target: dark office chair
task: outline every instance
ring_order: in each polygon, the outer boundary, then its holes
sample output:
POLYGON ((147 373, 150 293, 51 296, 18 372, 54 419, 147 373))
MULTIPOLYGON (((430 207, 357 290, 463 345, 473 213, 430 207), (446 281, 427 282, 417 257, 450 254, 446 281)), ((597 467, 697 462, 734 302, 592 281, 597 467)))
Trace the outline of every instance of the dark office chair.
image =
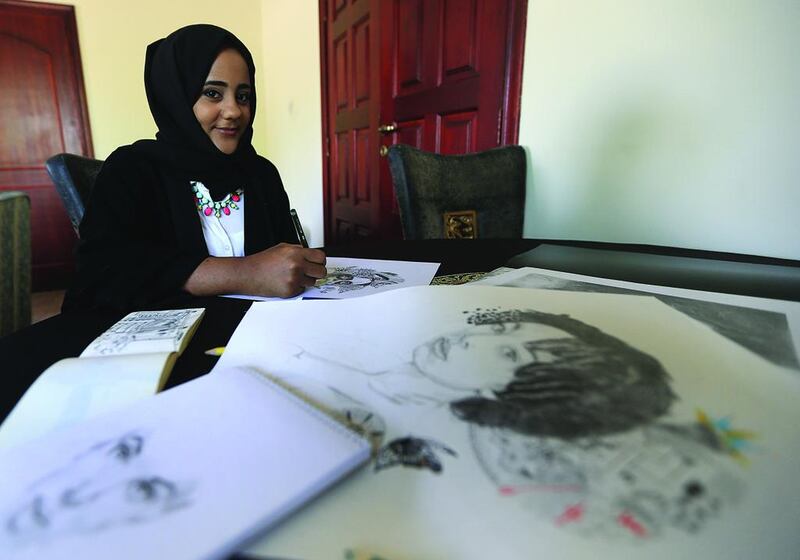
POLYGON ((46 168, 62 200, 75 233, 79 236, 79 226, 83 217, 85 206, 103 162, 102 160, 96 160, 72 154, 63 153, 52 157, 46 161, 46 168))
POLYGON ((26 193, 14 191, 0 192, 0 336, 13 332, 30 324, 31 318, 31 245, 30 200, 26 193))
POLYGON ((526 162, 524 150, 518 146, 507 146, 472 154, 446 156, 422 151, 410 146, 400 144, 388 147, 388 161, 399 206, 404 239, 479 238, 522 238, 526 175, 526 162))

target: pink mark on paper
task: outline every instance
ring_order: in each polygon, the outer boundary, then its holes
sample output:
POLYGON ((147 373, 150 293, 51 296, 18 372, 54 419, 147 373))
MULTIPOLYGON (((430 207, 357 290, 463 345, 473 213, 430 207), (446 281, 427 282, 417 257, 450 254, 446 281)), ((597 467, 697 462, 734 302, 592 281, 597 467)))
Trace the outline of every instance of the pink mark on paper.
POLYGON ((647 530, 643 525, 636 520, 634 516, 627 512, 622 512, 617 518, 618 523, 623 527, 627 529, 636 536, 643 537, 647 537, 647 530))
POLYGON ((583 517, 585 510, 582 502, 568 506, 555 520, 556 525, 560 526, 578 521, 583 517))

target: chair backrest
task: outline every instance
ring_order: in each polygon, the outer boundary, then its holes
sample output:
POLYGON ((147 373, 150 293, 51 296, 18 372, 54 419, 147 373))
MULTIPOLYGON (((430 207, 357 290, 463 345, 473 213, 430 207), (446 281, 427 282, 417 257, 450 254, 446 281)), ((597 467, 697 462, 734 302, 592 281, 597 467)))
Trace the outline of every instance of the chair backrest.
POLYGON ((30 200, 26 193, 15 191, 0 192, 0 336, 4 335, 29 325, 31 320, 31 247, 30 200))
POLYGON ((388 150, 389 164, 400 211, 404 239, 479 238, 522 238, 526 174, 525 150, 519 146, 507 146, 472 154, 447 156, 422 151, 407 145, 393 145, 388 150))
POLYGON ((79 226, 84 214, 85 204, 91 193, 96 178, 104 161, 84 157, 72 154, 62 153, 47 159, 46 168, 62 200, 75 233, 79 236, 79 226))

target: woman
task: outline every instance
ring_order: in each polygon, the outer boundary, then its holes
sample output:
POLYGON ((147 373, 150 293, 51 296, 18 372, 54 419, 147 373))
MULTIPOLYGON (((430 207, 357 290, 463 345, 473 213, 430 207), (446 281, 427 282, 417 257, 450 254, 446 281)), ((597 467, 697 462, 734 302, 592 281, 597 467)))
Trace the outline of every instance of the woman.
POLYGON ((183 295, 213 295, 231 293, 287 297, 297 294, 326 274, 324 252, 299 247, 289 216, 289 202, 275 166, 256 154, 251 144, 256 103, 253 60, 248 50, 232 33, 218 27, 203 24, 184 27, 147 47, 145 66, 145 86, 148 102, 158 128, 156 140, 142 140, 115 150, 107 159, 96 181, 80 230, 77 278, 65 298, 64 309, 88 308, 131 309, 165 303, 183 295))

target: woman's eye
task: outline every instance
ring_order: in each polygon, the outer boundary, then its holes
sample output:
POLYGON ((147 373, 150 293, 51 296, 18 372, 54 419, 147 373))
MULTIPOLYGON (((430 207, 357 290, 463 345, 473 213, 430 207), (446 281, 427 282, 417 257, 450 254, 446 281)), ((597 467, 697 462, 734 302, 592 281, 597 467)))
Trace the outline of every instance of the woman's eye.
POLYGON ((204 90, 202 94, 204 96, 215 100, 221 98, 221 94, 218 91, 211 89, 207 90, 204 90))
POLYGON ((240 103, 245 104, 249 103, 250 99, 250 92, 242 92, 237 95, 237 101, 240 103))

